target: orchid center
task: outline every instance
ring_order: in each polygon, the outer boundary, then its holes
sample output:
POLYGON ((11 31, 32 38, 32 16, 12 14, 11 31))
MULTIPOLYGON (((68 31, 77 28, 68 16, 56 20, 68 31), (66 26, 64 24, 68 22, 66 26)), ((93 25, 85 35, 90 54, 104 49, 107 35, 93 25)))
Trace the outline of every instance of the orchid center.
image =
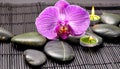
POLYGON ((62 21, 60 21, 59 24, 60 24, 59 31, 60 34, 69 33, 69 30, 68 21, 66 20, 62 21))
POLYGON ((70 33, 70 28, 68 24, 68 21, 66 20, 62 21, 62 20, 58 22, 58 27, 56 28, 57 32, 58 35, 64 39, 66 39, 70 33))
POLYGON ((61 34, 64 33, 68 33, 68 27, 64 25, 65 26, 60 26, 60 30, 59 30, 61 34))
POLYGON ((62 34, 68 34, 69 32, 69 30, 68 21, 66 20, 62 21, 58 24, 60 24, 59 29, 59 33, 62 34))

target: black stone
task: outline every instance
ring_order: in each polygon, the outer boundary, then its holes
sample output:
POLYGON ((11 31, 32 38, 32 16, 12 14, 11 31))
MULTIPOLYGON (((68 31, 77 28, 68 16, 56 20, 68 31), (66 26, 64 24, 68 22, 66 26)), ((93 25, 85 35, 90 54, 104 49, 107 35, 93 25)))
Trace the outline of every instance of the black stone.
POLYGON ((47 39, 39 34, 40 33, 34 32, 30 32, 28 33, 20 34, 13 37, 11 40, 13 43, 21 44, 30 46, 39 47, 37 46, 42 46, 46 43, 47 39))
POLYGON ((120 36, 120 28, 114 25, 106 24, 96 24, 98 25, 94 25, 92 28, 95 33, 101 36, 111 38, 115 38, 120 36))
POLYGON ((107 24, 118 25, 120 22, 120 16, 118 14, 106 13, 104 12, 101 16, 101 20, 102 22, 107 24))
POLYGON ((90 21, 90 26, 92 26, 99 23, 100 21, 100 19, 95 21, 90 21))
POLYGON ((0 41, 7 41, 8 40, 13 36, 12 33, 11 33, 7 30, 3 28, 0 27, 0 41))
POLYGON ((69 35, 67 40, 70 42, 74 43, 75 44, 79 44, 79 40, 81 36, 75 36, 69 35))
POLYGON ((27 49, 29 50, 25 50, 24 53, 25 61, 26 59, 27 63, 31 64, 29 65, 37 66, 41 65, 46 62, 47 58, 46 58, 45 54, 40 51, 31 49, 27 49))
POLYGON ((51 41, 47 43, 44 49, 45 53, 54 59, 60 61, 69 61, 73 59, 75 55, 72 48, 68 43, 61 41, 51 41))

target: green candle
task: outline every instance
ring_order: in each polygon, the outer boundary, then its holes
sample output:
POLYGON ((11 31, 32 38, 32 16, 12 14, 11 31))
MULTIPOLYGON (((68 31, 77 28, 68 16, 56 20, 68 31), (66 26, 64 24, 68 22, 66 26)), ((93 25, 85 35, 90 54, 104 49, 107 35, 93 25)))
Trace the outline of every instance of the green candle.
POLYGON ((92 8, 90 16, 90 19, 91 23, 94 23, 90 25, 93 25, 98 22, 99 22, 100 18, 100 17, 101 16, 95 15, 95 10, 93 5, 92 8))
POLYGON ((93 5, 92 8, 90 18, 91 21, 95 21, 100 19, 100 16, 96 15, 95 14, 95 10, 93 5))
POLYGON ((97 45, 98 41, 95 37, 91 36, 90 36, 84 35, 86 36, 82 36, 80 39, 80 44, 83 46, 89 47, 93 47, 97 45))

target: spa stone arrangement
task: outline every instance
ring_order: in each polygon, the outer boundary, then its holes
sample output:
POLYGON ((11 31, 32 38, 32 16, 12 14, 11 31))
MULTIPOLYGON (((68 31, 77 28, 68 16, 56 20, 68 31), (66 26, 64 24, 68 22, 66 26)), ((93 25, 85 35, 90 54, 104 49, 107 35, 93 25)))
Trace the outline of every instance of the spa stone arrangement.
POLYGON ((26 49, 23 54, 25 59, 30 65, 35 66, 43 65, 47 60, 49 57, 56 61, 65 62, 73 60, 76 57, 71 45, 71 43, 73 44, 77 44, 80 46, 87 48, 92 48, 100 46, 104 42, 103 39, 115 39, 119 37, 120 37, 120 15, 117 14, 104 12, 100 15, 95 15, 94 5, 92 8, 91 15, 89 15, 87 11, 79 6, 75 5, 70 5, 67 1, 63 0, 60 0, 53 6, 45 8, 36 19, 36 22, 35 22, 38 32, 31 32, 20 34, 14 36, 13 34, 6 30, 2 28, 0 28, 0 41, 8 42, 10 41, 15 44, 17 45, 21 45, 22 47, 26 46, 27 47, 27 51, 26 49), (42 48, 42 50, 37 50, 34 48, 42 48), (32 48, 34 49, 29 49, 29 47, 32 48), (50 12, 52 13, 49 13, 50 12))

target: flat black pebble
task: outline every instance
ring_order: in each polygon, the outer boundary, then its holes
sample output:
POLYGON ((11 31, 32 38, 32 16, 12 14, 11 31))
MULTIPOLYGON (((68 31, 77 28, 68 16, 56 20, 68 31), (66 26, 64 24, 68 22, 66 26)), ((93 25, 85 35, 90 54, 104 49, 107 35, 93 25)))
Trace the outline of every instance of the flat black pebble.
POLYGON ((74 52, 72 48, 68 43, 61 41, 51 41, 47 43, 44 49, 45 53, 50 56, 56 60, 63 61, 67 61, 72 60, 75 56, 74 52))
POLYGON ((44 62, 45 64, 45 62, 47 59, 45 55, 45 54, 40 51, 31 49, 27 49, 29 50, 25 50, 24 53, 25 60, 31 65, 36 66, 42 65, 44 62))
POLYGON ((101 36, 107 37, 110 38, 115 38, 120 36, 120 28, 114 25, 106 24, 96 24, 98 25, 94 25, 92 28, 94 32, 101 36))
POLYGON ((92 26, 99 23, 100 21, 100 19, 95 21, 90 21, 90 26, 92 26))
POLYGON ((70 42, 74 43, 75 44, 79 44, 79 40, 81 36, 75 36, 69 35, 68 39, 66 39, 70 42))
POLYGON ((117 14, 110 13, 106 13, 104 12, 101 16, 101 20, 102 22, 107 24, 118 25, 120 22, 120 16, 117 14))
POLYGON ((11 40, 13 43, 21 44, 35 47, 42 46, 46 43, 47 39, 36 32, 30 32, 28 33, 20 34, 13 37, 11 40))
POLYGON ((12 33, 11 33, 7 30, 3 28, 0 27, 0 41, 7 41, 8 40, 13 36, 12 33))

